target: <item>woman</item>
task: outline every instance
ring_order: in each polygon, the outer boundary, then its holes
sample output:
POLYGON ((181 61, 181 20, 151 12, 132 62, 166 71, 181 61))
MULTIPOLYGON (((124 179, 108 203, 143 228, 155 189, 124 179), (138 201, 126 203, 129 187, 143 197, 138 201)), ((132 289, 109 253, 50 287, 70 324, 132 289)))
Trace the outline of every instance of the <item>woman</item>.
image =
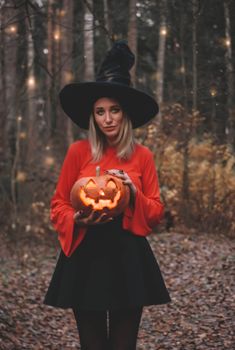
POLYGON ((124 40, 115 43, 105 58, 95 82, 76 83, 65 86, 60 93, 60 100, 65 113, 80 127, 88 130, 88 140, 77 141, 70 146, 62 167, 56 190, 51 202, 51 219, 57 232, 62 249, 49 287, 43 303, 62 308, 72 308, 77 324, 82 349, 101 350, 136 350, 137 335, 144 305, 163 304, 171 301, 156 260, 146 237, 160 220, 163 212, 163 206, 160 200, 158 182, 152 153, 145 147, 136 143, 134 139, 132 129, 141 126, 153 118, 158 113, 158 105, 152 97, 130 86, 130 69, 134 63, 134 57, 124 40), (130 188, 130 203, 121 215, 111 218, 95 213, 75 212, 71 205, 70 194, 73 184, 80 178, 95 175, 96 166, 100 167, 101 174, 108 173, 118 177, 130 188), (107 315, 109 320, 109 328, 107 324, 107 315))

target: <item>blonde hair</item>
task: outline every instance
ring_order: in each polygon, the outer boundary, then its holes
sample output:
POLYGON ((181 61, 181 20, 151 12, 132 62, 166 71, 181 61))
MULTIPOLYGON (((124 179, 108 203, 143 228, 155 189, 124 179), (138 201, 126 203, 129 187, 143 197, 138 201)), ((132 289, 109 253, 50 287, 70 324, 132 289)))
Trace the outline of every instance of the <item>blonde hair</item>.
MULTIPOLYGON (((125 160, 129 158, 133 153, 136 142, 134 138, 131 121, 124 112, 124 117, 121 125, 120 132, 114 144, 117 148, 117 155, 119 159, 125 160)), ((90 143, 93 160, 95 162, 99 161, 102 157, 107 143, 104 135, 99 128, 96 123, 93 114, 92 114, 90 118, 89 124, 88 137, 90 143)))

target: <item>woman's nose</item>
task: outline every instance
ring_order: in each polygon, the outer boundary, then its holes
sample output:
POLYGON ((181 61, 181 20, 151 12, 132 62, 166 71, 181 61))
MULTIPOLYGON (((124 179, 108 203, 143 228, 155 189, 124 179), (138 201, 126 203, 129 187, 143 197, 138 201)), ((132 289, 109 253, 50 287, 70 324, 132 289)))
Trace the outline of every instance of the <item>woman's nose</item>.
POLYGON ((105 114, 105 122, 108 123, 112 122, 112 119, 109 111, 108 110, 105 114))

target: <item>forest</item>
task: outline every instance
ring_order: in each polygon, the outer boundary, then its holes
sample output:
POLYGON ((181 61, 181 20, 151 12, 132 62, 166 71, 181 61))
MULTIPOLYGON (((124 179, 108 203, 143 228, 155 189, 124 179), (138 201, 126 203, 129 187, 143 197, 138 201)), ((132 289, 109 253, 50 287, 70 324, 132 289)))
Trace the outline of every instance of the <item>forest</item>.
POLYGON ((85 132, 69 121, 59 106, 58 95, 61 88, 69 82, 93 80, 102 57, 115 39, 127 39, 130 47, 136 55, 136 62, 132 72, 133 84, 138 88, 146 91, 156 98, 161 107, 161 112, 150 125, 136 130, 136 138, 154 151, 164 201, 167 209, 168 225, 184 225, 204 231, 221 231, 231 233, 234 229, 233 223, 234 209, 235 167, 234 151, 235 145, 234 49, 235 34, 234 21, 235 1, 130 1, 63 1, 1 1, 1 129, 0 145, 1 163, 0 191, 3 214, 1 220, 9 220, 10 211, 13 226, 30 221, 39 213, 47 215, 49 196, 53 191, 64 155, 69 144, 75 140, 86 137, 85 132), (125 14, 128 7, 130 15, 125 14))
MULTIPOLYGON (((135 64, 131 72, 133 86, 148 93, 158 101, 161 111, 149 124, 135 130, 135 136, 139 142, 150 148, 154 155, 165 211, 164 219, 154 231, 157 235, 150 239, 166 274, 168 285, 177 299, 175 306, 168 306, 160 312, 162 317, 167 310, 168 316, 164 323, 157 317, 153 326, 164 330, 157 335, 158 345, 148 332, 148 313, 139 339, 142 349, 188 350, 192 349, 231 349, 233 336, 230 311, 232 275, 234 260, 231 249, 234 244, 235 212, 235 0, 227 0, 40 0, 0 0, 0 200, 1 269, 3 293, 0 293, 1 304, 5 305, 0 313, 0 348, 5 349, 68 349, 77 348, 61 322, 62 313, 58 311, 57 324, 50 324, 47 330, 49 338, 40 340, 44 322, 48 322, 52 311, 47 313, 39 303, 56 258, 55 245, 59 250, 56 235, 50 221, 50 200, 54 191, 66 151, 73 141, 86 138, 86 132, 74 124, 63 112, 60 106, 58 95, 63 86, 71 82, 94 81, 104 55, 115 40, 126 39, 135 56, 135 64), (180 300, 183 290, 195 280, 189 273, 191 267, 187 263, 191 250, 197 250, 195 276, 199 277, 196 286, 200 291, 196 298, 199 304, 190 309, 191 291, 184 296, 187 307, 181 325, 183 333, 177 323, 177 309, 183 307, 180 300), (196 306, 207 313, 203 329, 192 315, 196 306), (180 284, 175 271, 183 266, 183 271, 189 279, 180 284), (206 301, 208 289, 211 299, 206 312, 199 300, 206 301), (15 305, 4 303, 15 294, 15 305), (215 299, 225 303, 221 309, 217 309, 215 299), (35 296, 25 297, 24 293, 30 288, 35 296), (215 305, 215 314, 209 314, 209 305, 215 305), (25 305, 30 306, 23 314, 18 310, 25 305), (51 335, 58 325, 61 333, 51 335), (39 282, 34 275, 38 273, 43 274, 39 282), (175 267, 170 266, 172 256, 175 260, 175 267), (215 324, 215 333, 211 331, 211 323, 215 324), (58 339, 58 335, 64 335, 63 341, 58 339), (54 339, 53 345, 49 345, 49 339, 54 339), (148 335, 151 340, 151 346, 147 343, 148 335), (40 319, 35 315, 40 309, 40 319), (186 339, 187 331, 192 335, 186 339), (201 275, 204 269, 207 277, 201 275), (166 252, 169 256, 164 260, 166 252)), ((68 317, 66 322, 74 327, 74 321, 68 317)))

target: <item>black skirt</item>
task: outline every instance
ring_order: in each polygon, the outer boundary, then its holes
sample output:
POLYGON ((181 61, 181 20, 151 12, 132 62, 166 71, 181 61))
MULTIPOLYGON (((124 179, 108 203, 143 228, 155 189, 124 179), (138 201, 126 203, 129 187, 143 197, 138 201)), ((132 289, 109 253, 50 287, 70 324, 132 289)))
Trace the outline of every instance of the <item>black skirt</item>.
POLYGON ((87 232, 82 242, 70 257, 66 257, 64 253, 61 251, 56 264, 55 270, 53 275, 43 303, 51 306, 63 308, 77 308, 89 310, 104 310, 117 309, 123 307, 132 307, 167 303, 171 301, 170 297, 157 262, 147 239, 122 229, 122 217, 120 216, 112 222, 100 225, 90 227, 87 232))

